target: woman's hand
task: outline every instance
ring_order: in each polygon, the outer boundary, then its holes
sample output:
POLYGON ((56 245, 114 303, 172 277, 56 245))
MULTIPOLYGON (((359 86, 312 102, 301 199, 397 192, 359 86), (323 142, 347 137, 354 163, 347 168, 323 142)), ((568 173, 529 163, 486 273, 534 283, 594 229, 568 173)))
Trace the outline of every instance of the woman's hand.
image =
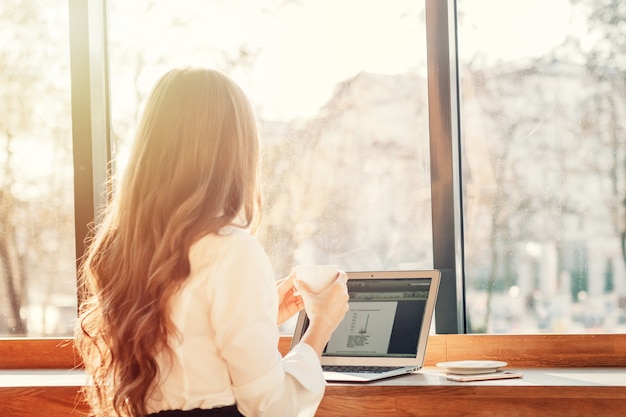
POLYGON ((296 294, 296 290, 294 286, 295 271, 293 269, 288 277, 276 281, 279 301, 279 305, 277 323, 279 326, 301 310, 304 306, 302 298, 300 295, 296 294))
POLYGON ((303 299, 305 308, 309 319, 309 326, 303 336, 302 341, 309 344, 320 356, 332 333, 342 320, 349 309, 348 303, 349 299, 347 288, 347 282, 348 278, 345 272, 339 271, 338 275, 334 282, 327 288, 321 292, 317 293, 311 292, 306 283, 298 279, 295 280, 294 284, 303 299))

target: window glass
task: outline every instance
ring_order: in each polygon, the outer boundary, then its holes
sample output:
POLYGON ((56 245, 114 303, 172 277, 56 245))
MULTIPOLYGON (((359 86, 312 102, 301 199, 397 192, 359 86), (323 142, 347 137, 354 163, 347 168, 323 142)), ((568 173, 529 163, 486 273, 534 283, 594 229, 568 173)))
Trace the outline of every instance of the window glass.
POLYGON ((626 17, 624 3, 615 1, 521 0, 458 0, 458 41, 464 206, 467 318, 471 332, 626 332, 626 261, 624 252, 626 187, 626 91, 624 86, 626 65, 626 41, 623 22, 626 17))
POLYGON ((68 11, 67 1, 28 0, 19 2, 0 0, 0 83, 2 90, 0 101, 0 336, 66 336, 71 334, 76 312, 76 283, 70 90, 68 11))
POLYGON ((257 235, 269 255, 278 278, 287 275, 294 264, 333 263, 346 270, 433 268, 427 102, 425 30, 423 3, 412 1, 208 1, 109 1, 109 44, 113 129, 116 147, 117 173, 123 171, 125 157, 145 99, 156 79, 173 66, 207 66, 226 73, 238 82, 248 94, 256 110, 263 138, 263 221, 257 235))

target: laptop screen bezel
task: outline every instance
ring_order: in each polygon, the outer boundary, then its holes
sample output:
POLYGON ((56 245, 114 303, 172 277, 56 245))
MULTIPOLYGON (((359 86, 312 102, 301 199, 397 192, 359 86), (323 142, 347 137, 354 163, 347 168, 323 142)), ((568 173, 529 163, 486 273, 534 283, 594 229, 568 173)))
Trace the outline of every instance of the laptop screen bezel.
MULTIPOLYGON (((440 272, 436 270, 411 270, 409 271, 358 271, 346 272, 349 279, 375 280, 386 279, 430 279, 431 283, 426 303, 415 357, 368 357, 358 356, 354 357, 323 355, 320 359, 322 365, 370 366, 414 366, 421 370, 424 360, 428 337, 433 316, 440 282, 440 272)), ((307 319, 306 313, 303 309, 299 314, 294 331, 292 342, 292 348, 299 343, 301 338, 305 331, 307 319)))

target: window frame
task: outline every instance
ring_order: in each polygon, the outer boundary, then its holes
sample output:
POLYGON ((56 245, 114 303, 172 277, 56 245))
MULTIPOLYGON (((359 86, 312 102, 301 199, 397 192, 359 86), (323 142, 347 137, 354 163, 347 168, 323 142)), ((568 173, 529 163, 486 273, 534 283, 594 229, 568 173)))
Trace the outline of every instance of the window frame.
MULTIPOLYGON (((472 340, 477 335, 466 335, 465 288, 463 268, 464 259, 463 255, 460 146, 460 131, 456 50, 456 0, 424 0, 426 8, 429 113, 434 267, 442 271, 442 281, 436 311, 436 332, 442 335, 452 334, 472 340)), ((90 225, 105 202, 109 163, 111 158, 108 64, 108 53, 106 43, 107 0, 69 0, 72 95, 72 118, 74 158, 76 251, 78 265, 83 256, 90 225)), ((72 339, 47 338, 43 339, 0 339, 0 362, 0 368, 31 368, 75 367, 80 362, 73 348, 72 339), (59 347, 63 353, 58 356, 59 347)), ((618 345, 626 339, 626 335, 573 335, 549 335, 551 339, 567 341, 574 336, 579 340, 599 341, 618 345)), ((485 335, 493 340, 500 340, 500 346, 516 346, 521 338, 531 340, 541 335, 485 335)))
POLYGON ((433 264, 435 269, 439 269, 442 275, 435 313, 436 332, 440 334, 466 333, 465 289, 463 243, 460 144, 460 122, 459 115, 456 34, 456 0, 425 0, 427 43, 428 89, 432 214, 433 264))
POLYGON ((75 227, 77 271, 84 254, 90 226, 97 215, 98 210, 106 204, 106 188, 108 181, 108 165, 111 159, 110 120, 110 104, 108 70, 107 26, 106 0, 69 0, 70 53, 72 113, 72 131, 74 166, 75 227))

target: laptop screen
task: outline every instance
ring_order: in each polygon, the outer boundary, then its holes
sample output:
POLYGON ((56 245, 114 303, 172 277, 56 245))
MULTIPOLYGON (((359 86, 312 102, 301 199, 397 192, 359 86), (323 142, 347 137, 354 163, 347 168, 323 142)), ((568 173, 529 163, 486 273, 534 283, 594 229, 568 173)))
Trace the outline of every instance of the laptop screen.
MULTIPOLYGON (((401 358, 416 358, 418 351, 418 342, 423 324, 431 283, 431 278, 373 279, 356 279, 352 278, 348 281, 349 301, 349 310, 342 321, 332 335, 324 351, 322 356, 342 357, 401 358)), ((305 329, 308 324, 308 320, 304 325, 305 329)))

